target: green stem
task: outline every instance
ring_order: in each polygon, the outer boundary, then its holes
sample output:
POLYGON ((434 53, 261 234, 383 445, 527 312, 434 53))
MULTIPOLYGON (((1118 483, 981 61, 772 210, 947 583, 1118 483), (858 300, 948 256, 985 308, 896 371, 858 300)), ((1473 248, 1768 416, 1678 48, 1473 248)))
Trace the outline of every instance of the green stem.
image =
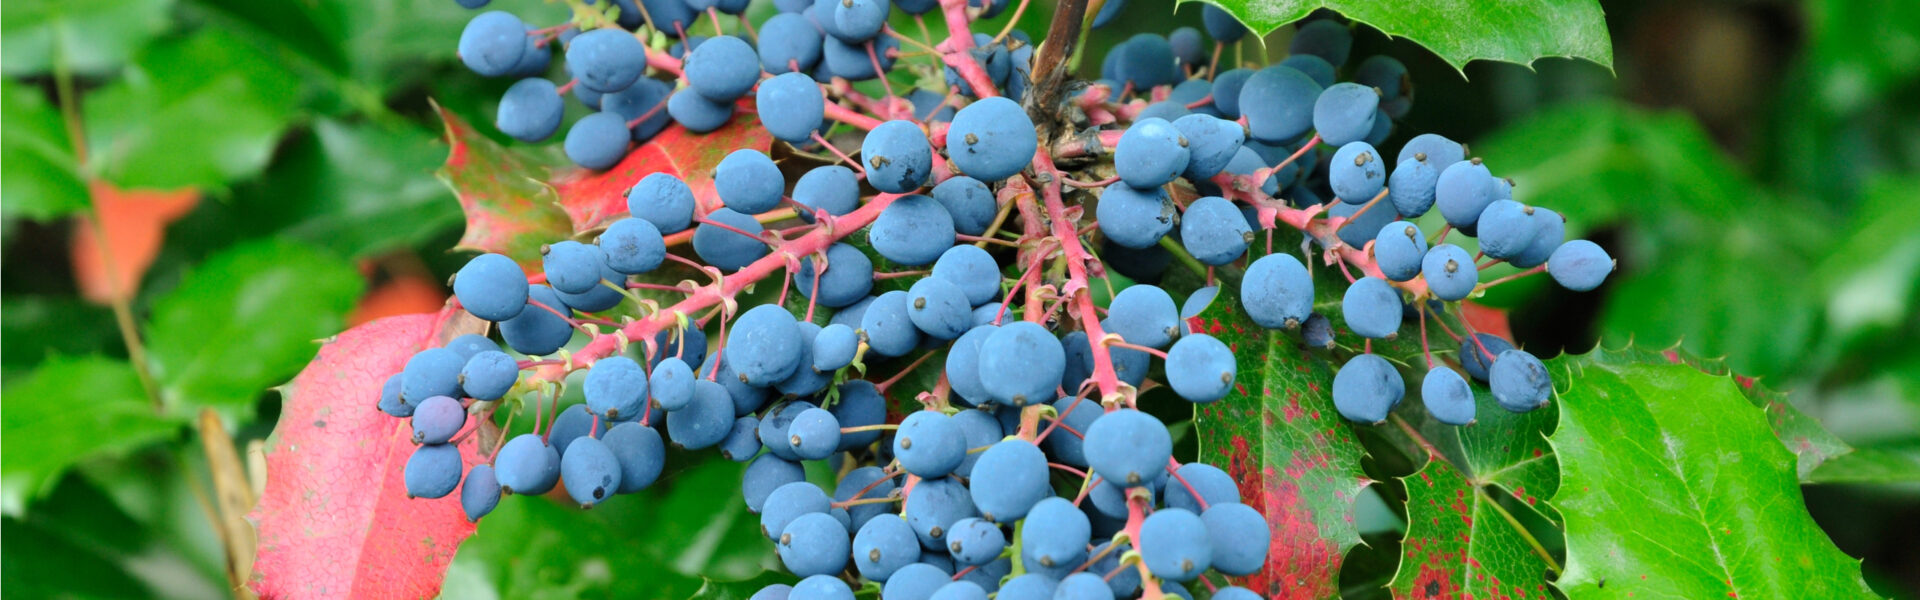
POLYGON ((1170 237, 1162 237, 1159 242, 1160 246, 1166 249, 1183 265, 1203 279, 1207 276, 1208 268, 1193 257, 1184 248, 1170 237))
MULTIPOLYGON (((131 311, 129 294, 119 289, 118 270, 103 225, 103 219, 97 205, 89 203, 90 218, 86 221, 93 234, 106 276, 109 294, 117 328, 127 349, 129 360, 145 393, 156 411, 164 411, 165 405, 157 384, 149 368, 146 351, 131 311)), ((62 118, 78 162, 83 168, 88 159, 87 142, 77 103, 77 95, 70 66, 63 49, 53 61, 57 100, 62 118)))
POLYGON ((1496 511, 1503 517, 1505 521, 1517 531, 1533 551, 1545 561, 1549 569, 1557 576, 1562 573, 1562 567, 1523 524, 1500 504, 1500 502, 1484 487, 1477 489, 1490 505, 1496 511))

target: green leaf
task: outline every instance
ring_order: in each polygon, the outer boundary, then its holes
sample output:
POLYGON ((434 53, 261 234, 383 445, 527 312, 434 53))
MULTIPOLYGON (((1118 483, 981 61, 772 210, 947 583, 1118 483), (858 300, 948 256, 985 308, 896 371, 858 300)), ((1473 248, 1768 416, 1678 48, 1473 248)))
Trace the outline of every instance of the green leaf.
POLYGON ((19 597, 58 598, 151 598, 154 593, 123 566, 98 549, 85 546, 63 536, 60 531, 8 517, 0 520, 0 536, 14 541, 0 547, 0 576, 6 580, 9 594, 19 597))
POLYGON ((0 154, 6 158, 0 162, 0 215, 9 218, 20 216, 46 221, 89 206, 89 192, 80 175, 75 153, 59 112, 37 89, 23 86, 10 79, 0 79, 0 120, 8 125, 0 131, 0 154))
MULTIPOLYGON (((1389 1, 1349 0, 1204 0, 1227 10, 1262 38, 1281 26, 1302 19, 1315 10, 1325 8, 1371 26, 1391 36, 1407 38, 1431 50, 1458 70, 1474 59, 1495 60, 1527 65, 1544 56, 1583 58, 1612 69, 1613 53, 1602 9, 1595 0, 1555 0, 1536 2, 1481 2, 1473 0, 1411 0, 1389 1)), ((1184 3, 1203 0, 1180 0, 1184 3)))
POLYGON ((542 246, 565 238, 573 232, 567 213, 560 207, 554 187, 546 183, 548 168, 554 165, 550 156, 515 152, 478 133, 473 127, 454 113, 436 105, 436 110, 443 121, 449 152, 444 164, 436 174, 458 197, 468 223, 458 248, 462 250, 501 253, 513 258, 524 266, 536 264, 542 246))
POLYGON ((1551 441, 1561 460, 1563 483, 1553 502, 1566 518, 1567 568, 1555 585, 1572 597, 1622 597, 1628 593, 1695 598, 1876 597, 1861 579, 1859 563, 1837 550, 1805 510, 1794 471, 1794 459, 1770 434, 1764 413, 1745 400, 1733 378, 1706 374, 1688 365, 1611 361, 1602 352, 1557 358, 1550 363, 1559 393, 1560 423, 1551 441))
POLYGON ((675 453, 669 456, 670 469, 653 488, 607 501, 587 512, 546 498, 516 496, 503 499, 494 512, 480 520, 478 531, 462 545, 453 570, 477 569, 502 598, 599 598, 636 585, 646 585, 645 598, 688 598, 713 584, 706 579, 765 579, 764 570, 773 564, 772 545, 759 534, 757 517, 747 512, 737 486, 744 466, 707 453, 675 453), (716 496, 716 492, 729 490, 731 495, 716 496))
POLYGON ((123 77, 85 98, 84 111, 91 153, 88 170, 124 187, 173 188, 192 186, 217 189, 229 182, 255 175, 266 166, 274 147, 296 114, 300 81, 286 67, 227 32, 209 26, 189 37, 164 41, 149 47, 123 77))
POLYGON ((120 343, 112 312, 107 308, 87 303, 75 297, 32 294, 14 294, 0 297, 0 311, 6 318, 0 321, 0 344, 8 350, 0 359, 7 367, 30 367, 58 355, 83 355, 119 347, 120 343))
POLYGON ((312 358, 319 348, 315 341, 336 333, 365 285, 355 267, 339 257, 299 244, 280 240, 264 240, 236 246, 211 257, 188 273, 177 287, 156 299, 147 332, 154 373, 170 406, 218 406, 245 410, 268 387, 285 381, 312 358))
POLYGON ((1907 483, 1920 482, 1920 458, 1909 452, 1874 449, 1857 449, 1824 462, 1802 481, 1810 483, 1828 484, 1849 483, 1907 483))
POLYGON ((168 26, 171 0, 17 0, 6 3, 4 24, 0 26, 0 73, 14 77, 27 76, 54 70, 56 61, 63 61, 76 72, 91 74, 107 72, 119 66, 153 37, 168 26))
POLYGON ((1546 439, 1557 418, 1557 407, 1552 404, 1524 413, 1515 413, 1500 407, 1486 386, 1473 382, 1476 404, 1476 422, 1471 426, 1452 428, 1460 443, 1468 472, 1475 483, 1484 486, 1497 486, 1515 499, 1557 523, 1560 519, 1545 499, 1553 497, 1559 486, 1558 460, 1546 439))
POLYGON ((1194 424, 1199 433, 1199 459, 1223 468, 1239 483, 1242 500, 1268 517, 1272 542, 1265 569, 1247 578, 1245 586, 1263 595, 1314 598, 1336 597, 1343 558, 1361 540, 1353 516, 1357 496, 1370 482, 1360 467, 1364 449, 1333 406, 1330 394, 1333 372, 1323 350, 1306 350, 1295 331, 1264 330, 1241 311, 1236 288, 1223 287, 1218 298, 1198 317, 1200 328, 1234 348, 1238 374, 1233 392, 1218 402, 1194 407, 1194 424))
POLYGON ((1890 89, 1911 81, 1920 72, 1920 6, 1907 2, 1862 2, 1842 0, 1821 0, 1806 3, 1809 21, 1813 29, 1808 58, 1815 81, 1807 87, 1820 92, 1815 96, 1832 113, 1856 111, 1890 89))
POLYGON ((1854 210, 1845 234, 1838 238, 1838 245, 1820 264, 1815 276, 1826 296, 1826 322, 1829 336, 1841 345, 1856 348, 1880 338, 1899 346, 1905 342, 1901 329, 1920 299, 1920 236, 1913 235, 1915 223, 1920 221, 1920 176, 1877 178, 1869 183, 1865 194, 1854 210))
POLYGON ((71 464, 97 457, 117 455, 172 435, 180 423, 159 413, 146 398, 135 370, 124 361, 99 357, 54 357, 24 378, 8 382, 4 392, 4 411, 0 411, 0 452, 6 459, 0 463, 0 479, 5 487, 0 507, 6 514, 21 515, 29 500, 42 495, 71 464))
POLYGON ((280 226, 279 234, 349 257, 363 258, 403 247, 424 245, 460 225, 460 208, 446 188, 430 176, 439 163, 439 150, 432 135, 413 129, 390 130, 364 124, 348 124, 332 120, 315 122, 311 136, 297 136, 297 141, 284 148, 260 186, 247 188, 235 201, 230 228, 280 226))
POLYGON ((1553 598, 1546 579, 1549 567, 1544 551, 1518 521, 1496 500, 1444 460, 1431 460, 1421 471, 1402 479, 1407 491, 1408 532, 1402 543, 1403 557, 1389 587, 1397 598, 1553 598))

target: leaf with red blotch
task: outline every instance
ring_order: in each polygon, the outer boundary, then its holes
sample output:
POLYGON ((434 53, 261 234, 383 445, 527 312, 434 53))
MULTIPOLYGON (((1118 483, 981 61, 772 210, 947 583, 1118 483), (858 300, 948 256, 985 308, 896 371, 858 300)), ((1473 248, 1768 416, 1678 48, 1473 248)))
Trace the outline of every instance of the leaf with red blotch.
POLYGON ((1423 469, 1402 479, 1408 493, 1408 527, 1399 568, 1388 586, 1395 599, 1457 598, 1504 598, 1514 600, 1549 600, 1554 597, 1546 580, 1549 564, 1528 533, 1491 497, 1492 491, 1476 485, 1444 459, 1430 460, 1423 469))
MULTIPOLYGON (((393 418, 375 409, 383 382, 419 350, 460 332, 452 310, 388 318, 349 329, 323 345, 313 362, 283 389, 283 411, 267 450, 267 481, 260 502, 248 517, 256 526, 259 548, 249 585, 264 598, 436 597, 446 570, 461 542, 475 530, 459 506, 458 491, 439 499, 408 499, 402 469, 414 449, 407 421, 393 418)), ((475 438, 459 444, 466 464, 476 463, 475 438)))
POLYGON ((455 193, 466 216, 466 229, 457 247, 463 250, 500 253, 512 258, 528 269, 537 271, 542 246, 565 238, 571 231, 566 212, 556 205, 558 198, 553 187, 544 182, 553 163, 540 154, 515 152, 478 133, 472 126, 456 115, 435 103, 434 108, 441 116, 449 149, 448 159, 436 175, 455 193))
POLYGON ((706 133, 694 133, 676 125, 670 126, 648 143, 633 150, 617 165, 604 171, 574 169, 556 173, 552 181, 561 205, 571 220, 576 233, 598 228, 627 213, 626 194, 632 186, 647 175, 658 172, 678 176, 690 186, 703 213, 720 205, 713 181, 714 168, 731 152, 742 149, 768 151, 772 138, 755 116, 743 114, 719 129, 706 133))

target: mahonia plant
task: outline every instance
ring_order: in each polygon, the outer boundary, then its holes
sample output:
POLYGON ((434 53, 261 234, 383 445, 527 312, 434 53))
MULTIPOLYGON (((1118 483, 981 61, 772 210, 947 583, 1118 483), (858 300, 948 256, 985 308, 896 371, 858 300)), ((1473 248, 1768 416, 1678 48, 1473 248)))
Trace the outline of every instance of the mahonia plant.
POLYGON ((1615 267, 1603 247, 1566 237, 1560 214, 1513 200, 1512 187, 1461 144, 1432 133, 1412 137, 1389 162, 1380 148, 1415 97, 1404 65, 1385 55, 1352 62, 1350 25, 1331 17, 1301 22, 1288 58, 1270 65, 1221 64, 1221 48, 1248 33, 1231 15, 1207 5, 1204 28, 1133 36, 1104 56, 1096 82, 1068 75, 1085 0, 1063 1, 1044 45, 1011 28, 976 34, 971 24, 1011 8, 1007 0, 780 0, 774 17, 749 24, 744 0, 620 0, 599 6, 574 3, 575 19, 545 28, 498 10, 475 15, 459 38, 460 59, 480 76, 520 78, 499 102, 496 127, 529 144, 559 136, 568 96, 594 110, 566 127, 563 154, 585 170, 609 169, 668 128, 713 132, 747 113, 786 149, 731 151, 704 183, 655 172, 630 187, 626 215, 581 240, 552 240, 533 275, 502 253, 474 256, 452 280, 458 307, 498 326, 415 354, 369 403, 410 423, 417 448, 403 471, 411 497, 458 496, 469 520, 483 519, 507 494, 540 495, 558 487, 585 508, 649 487, 663 474, 668 444, 747 463, 740 490, 795 584, 765 587, 755 599, 849 600, 870 584, 887 600, 1162 598, 1202 585, 1220 600, 1260 597, 1230 580, 1261 571, 1270 552, 1269 517, 1243 502, 1236 478, 1214 465, 1177 462, 1168 426, 1140 408, 1142 390, 1163 385, 1184 401, 1203 405, 1236 394, 1236 349, 1197 328, 1209 303, 1232 302, 1260 327, 1288 332, 1313 349, 1357 345, 1330 385, 1337 412, 1358 424, 1383 424, 1405 397, 1410 371, 1427 414, 1450 425, 1475 422, 1475 385, 1486 385, 1503 410, 1526 412, 1546 404, 1554 388, 1544 363, 1507 340, 1467 329, 1458 305, 1489 287, 1544 272, 1568 290, 1594 290, 1615 267), (532 401, 535 425, 469 462, 453 445, 532 401), (919 56, 935 60, 945 89, 894 90, 886 74, 919 56), (1337 269, 1347 282, 1336 322, 1316 312, 1313 267, 1337 269), (890 28, 890 16, 941 11, 948 37, 937 44, 890 28), (1407 366, 1372 353, 1372 342, 1418 334, 1424 364, 1407 366), (1177 262, 1204 283, 1181 301, 1153 282, 1177 262), (802 460, 841 465, 831 492, 805 480, 802 460), (703 274, 704 281, 657 282, 673 262, 703 274), (748 307, 743 296, 753 286, 779 286, 771 300, 748 307), (559 85, 543 77, 557 52, 571 79, 559 85), (564 385, 580 385, 586 402, 559 409, 564 385), (1412 221, 1437 208, 1445 225, 1428 232, 1412 221), (1296 252, 1273 241, 1281 228, 1305 239, 1296 252), (1501 262, 1522 270, 1484 282, 1480 273, 1501 262), (1447 242, 1450 235, 1477 237, 1478 255, 1447 242), (1430 326, 1451 342, 1444 353, 1429 348, 1430 326), (1111 293, 1113 272, 1137 282, 1111 293), (878 79, 877 97, 852 85, 878 79))

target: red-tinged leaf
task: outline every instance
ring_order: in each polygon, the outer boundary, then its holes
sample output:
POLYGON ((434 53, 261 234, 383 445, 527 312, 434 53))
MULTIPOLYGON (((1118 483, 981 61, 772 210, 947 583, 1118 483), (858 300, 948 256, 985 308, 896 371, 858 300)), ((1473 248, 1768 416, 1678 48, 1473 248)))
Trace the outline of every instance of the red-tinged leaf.
POLYGON ((104 304, 134 296, 146 271, 163 245, 166 227, 193 209, 200 198, 200 192, 192 187, 168 191, 124 190, 104 181, 94 181, 89 186, 94 208, 100 219, 97 223, 91 216, 83 216, 75 221, 71 249, 75 277, 84 297, 93 303, 104 304))
MULTIPOLYGON (((283 411, 267 450, 267 480, 263 497, 249 517, 258 530, 258 551, 249 585, 264 598, 429 598, 437 596, 446 570, 461 542, 475 530, 459 507, 458 492, 436 500, 407 498, 402 469, 414 449, 407 422, 374 409, 384 379, 400 370, 413 353, 458 332, 447 324, 451 311, 386 318, 350 329, 324 344, 315 359, 283 389, 283 411)), ((460 444, 468 465, 475 461, 474 438, 460 444)))
POLYGON ((629 153, 619 164, 605 171, 594 171, 576 168, 558 172, 552 180, 562 206, 577 233, 605 226, 611 220, 627 214, 626 193, 639 180, 652 173, 668 173, 679 177, 690 186, 703 212, 720 205, 713 183, 713 171, 729 153, 741 149, 768 151, 772 138, 753 115, 741 115, 725 126, 708 133, 694 133, 676 125, 669 126, 652 140, 629 153))
POLYGON ((1353 515, 1356 497, 1370 481, 1361 470, 1362 446, 1335 409, 1330 396, 1332 369, 1323 356, 1305 349, 1294 332, 1263 330, 1241 312, 1235 291, 1227 290, 1200 316, 1204 331, 1231 345, 1239 371, 1234 391, 1224 400, 1196 407, 1195 419, 1203 460, 1223 466, 1239 484, 1243 501, 1264 513, 1270 526, 1270 545, 1266 568, 1245 580, 1245 586, 1271 599, 1314 599, 1338 597, 1338 576, 1347 551, 1361 541, 1353 515))
POLYGON ((419 275, 399 275, 364 293, 348 319, 349 327, 391 316, 433 312, 443 307, 448 296, 445 287, 438 282, 419 275))
POLYGON ((566 213, 557 206, 555 190, 545 182, 551 165, 545 157, 536 153, 515 152, 480 134, 461 118, 436 104, 435 109, 442 118, 450 154, 437 175, 456 195, 466 216, 466 230, 457 247, 463 250, 500 253, 513 258, 531 271, 537 271, 540 246, 563 239, 571 232, 566 213))
POLYGON ((1408 531, 1402 544, 1403 558, 1389 587, 1395 599, 1481 598, 1515 600, 1552 599, 1547 580, 1548 564, 1528 532, 1499 505, 1488 490, 1478 487, 1445 460, 1434 459, 1420 471, 1402 479, 1408 493, 1408 531))
POLYGON ((1493 335, 1509 340, 1514 340, 1506 310, 1484 305, 1471 301, 1462 301, 1460 305, 1462 317, 1475 332, 1493 335))

